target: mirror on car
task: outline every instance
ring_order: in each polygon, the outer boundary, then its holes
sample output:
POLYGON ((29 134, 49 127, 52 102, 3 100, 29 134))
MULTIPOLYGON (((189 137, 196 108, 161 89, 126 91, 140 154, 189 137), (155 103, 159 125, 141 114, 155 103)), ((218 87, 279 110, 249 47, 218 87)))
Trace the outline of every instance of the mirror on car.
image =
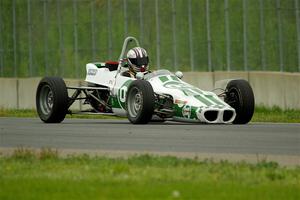
POLYGON ((176 77, 178 77, 180 79, 184 78, 183 77, 183 73, 180 71, 176 71, 178 72, 175 72, 176 77))

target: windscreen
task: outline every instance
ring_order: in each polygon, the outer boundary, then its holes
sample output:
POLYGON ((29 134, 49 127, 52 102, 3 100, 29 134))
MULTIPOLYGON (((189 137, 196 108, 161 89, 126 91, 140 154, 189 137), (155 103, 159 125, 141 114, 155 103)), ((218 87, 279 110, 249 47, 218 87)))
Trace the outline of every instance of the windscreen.
POLYGON ((156 76, 165 75, 174 75, 174 74, 167 70, 159 70, 155 71, 151 73, 145 75, 144 78, 146 80, 148 80, 156 76))

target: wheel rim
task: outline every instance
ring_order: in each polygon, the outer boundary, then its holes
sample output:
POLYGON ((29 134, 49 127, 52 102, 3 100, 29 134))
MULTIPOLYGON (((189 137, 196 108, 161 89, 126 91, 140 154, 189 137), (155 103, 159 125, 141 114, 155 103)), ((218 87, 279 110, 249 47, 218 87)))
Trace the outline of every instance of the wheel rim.
POLYGON ((128 97, 128 98, 127 102, 129 115, 132 117, 137 117, 142 108, 143 101, 142 97, 142 93, 141 92, 138 88, 134 87, 135 88, 132 88, 128 97))
POLYGON ((54 97, 53 92, 49 86, 50 85, 43 85, 41 89, 39 101, 41 110, 43 114, 48 115, 51 113, 53 107, 54 101, 54 97))
POLYGON ((229 90, 228 94, 226 100, 227 98, 226 103, 227 103, 232 107, 236 109, 237 109, 240 103, 239 99, 240 99, 238 90, 235 88, 233 88, 229 90))

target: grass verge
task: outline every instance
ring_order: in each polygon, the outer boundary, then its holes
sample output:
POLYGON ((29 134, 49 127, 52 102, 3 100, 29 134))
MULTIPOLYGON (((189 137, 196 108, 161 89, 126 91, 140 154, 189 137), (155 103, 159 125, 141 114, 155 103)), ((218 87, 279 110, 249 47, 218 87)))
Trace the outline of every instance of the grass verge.
MULTIPOLYGON (((0 109, 0 117, 15 117, 34 118, 38 117, 36 110, 32 109, 0 109)), ((72 115, 66 115, 66 118, 77 118, 94 119, 123 119, 123 118, 115 116, 103 115, 89 115, 76 114, 72 115)))
POLYGON ((158 156, 142 155, 125 158, 91 157, 87 155, 60 157, 56 150, 44 149, 37 153, 29 149, 18 149, 10 156, 0 156, 0 199, 57 199, 171 199, 293 199, 300 199, 300 167, 290 169, 281 167, 275 162, 260 161, 256 164, 249 164, 242 162, 233 164, 226 161, 216 162, 209 160, 183 159, 167 156, 158 156))
POLYGON ((256 107, 254 115, 252 119, 252 122, 275 122, 294 123, 300 123, 300 110, 291 109, 283 110, 278 107, 269 108, 263 107, 256 107))
MULTIPOLYGON (((260 106, 261 107, 256 107, 253 118, 252 117, 252 122, 278 122, 278 123, 282 122, 287 123, 300 123, 300 110, 289 109, 287 110, 283 110, 278 107, 268 108, 260 106)), ((35 110, 25 109, 21 110, 11 109, 0 109, 0 117, 38 117, 38 116, 35 110)), ((124 118, 114 116, 96 115, 67 115, 67 118, 78 118, 99 119, 122 119, 124 118)))

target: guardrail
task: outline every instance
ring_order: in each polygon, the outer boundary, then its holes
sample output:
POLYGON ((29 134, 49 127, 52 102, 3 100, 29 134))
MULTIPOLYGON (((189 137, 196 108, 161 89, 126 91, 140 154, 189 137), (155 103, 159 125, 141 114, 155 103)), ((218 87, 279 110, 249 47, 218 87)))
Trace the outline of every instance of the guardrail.
MULTIPOLYGON (((267 107, 277 106, 283 109, 300 109, 300 73, 266 72, 227 72, 217 71, 215 72, 184 72, 184 76, 183 80, 205 90, 212 90, 215 86, 215 82, 224 79, 232 79, 241 78, 249 81, 253 89, 255 95, 256 105, 263 105, 267 107)), ((28 109, 35 108, 35 95, 37 86, 41 78, 0 78, 0 108, 17 109, 28 109)), ((84 85, 84 81, 75 79, 65 79, 66 84, 69 86, 77 86, 84 85)), ((81 109, 79 102, 72 105, 72 109, 81 109)))

